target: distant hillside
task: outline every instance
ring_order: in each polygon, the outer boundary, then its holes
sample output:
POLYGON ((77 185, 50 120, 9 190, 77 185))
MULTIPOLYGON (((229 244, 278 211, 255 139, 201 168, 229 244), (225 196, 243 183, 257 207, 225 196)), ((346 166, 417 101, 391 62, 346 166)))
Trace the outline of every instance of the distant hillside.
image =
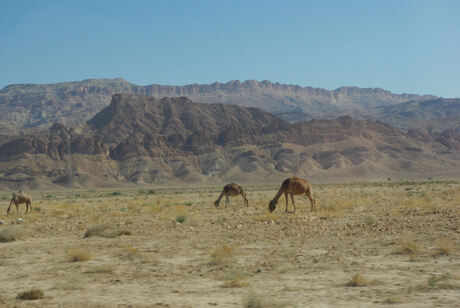
POLYGON ((376 107, 373 114, 369 115, 369 118, 378 119, 386 123, 406 129, 413 128, 424 128, 433 131, 442 131, 448 129, 460 129, 460 99, 447 99, 439 98, 439 99, 419 101, 413 101, 387 106, 382 106, 376 107))
MULTIPOLYGON (((279 116, 288 121, 299 122, 315 118, 334 118, 339 115, 348 115, 356 117, 366 110, 381 106, 388 106, 408 101, 433 99, 436 97, 427 95, 405 94, 398 95, 382 89, 343 87, 332 91, 316 88, 293 85, 284 85, 267 81, 260 82, 251 80, 241 82, 237 80, 226 83, 215 83, 207 85, 194 84, 183 86, 172 86, 156 85, 140 86, 132 84, 122 79, 90 79, 79 82, 68 82, 45 85, 28 84, 20 85, 10 85, 0 91, 0 124, 11 128, 36 127, 46 127, 57 122, 72 126, 80 125, 92 117, 109 104, 112 94, 121 93, 152 96, 157 97, 179 97, 184 96, 196 102, 208 104, 212 103, 231 104, 259 108, 279 116)), ((392 124, 398 126, 398 122, 392 124)))
POLYGON ((222 104, 198 104, 184 97, 161 99, 135 95, 113 95, 111 104, 88 121, 88 125, 76 131, 59 124, 38 134, 30 134, 11 138, 0 144, 0 189, 23 187, 35 188, 59 185, 70 185, 76 187, 91 187, 113 185, 183 182, 213 183, 232 181, 255 184, 277 182, 288 176, 295 175, 311 179, 348 180, 460 175, 460 134, 455 129, 437 133, 413 128, 407 133, 381 122, 355 120, 347 116, 331 119, 289 124, 262 110, 240 106, 229 106, 222 104))

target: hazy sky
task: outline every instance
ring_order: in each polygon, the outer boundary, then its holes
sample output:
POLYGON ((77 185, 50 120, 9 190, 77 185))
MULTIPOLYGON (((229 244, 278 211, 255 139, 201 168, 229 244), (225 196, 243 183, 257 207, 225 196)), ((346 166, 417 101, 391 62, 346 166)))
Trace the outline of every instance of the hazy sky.
POLYGON ((406 1, 402 0, 390 1, 367 0, 359 1, 292 1, 209 0, 159 1, 71 0, 41 1, 0 0, 0 88, 13 83, 51 83, 96 78, 110 78, 121 77, 133 83, 143 85, 155 83, 177 85, 253 79, 333 89, 343 86, 379 87, 398 93, 432 94, 447 97, 460 97, 460 1, 406 1))

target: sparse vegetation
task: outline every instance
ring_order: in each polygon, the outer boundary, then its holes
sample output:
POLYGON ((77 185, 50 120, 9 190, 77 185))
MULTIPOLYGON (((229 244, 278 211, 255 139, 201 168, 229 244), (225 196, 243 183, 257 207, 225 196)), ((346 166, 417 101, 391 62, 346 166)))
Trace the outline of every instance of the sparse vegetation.
POLYGON ((327 184, 313 185, 313 192, 318 201, 318 212, 311 212, 307 197, 300 196, 296 198, 297 214, 284 214, 284 196, 280 200, 277 211, 269 213, 268 202, 279 187, 274 185, 247 188, 250 206, 246 208, 236 206, 228 210, 216 210, 213 203, 220 192, 220 188, 159 188, 154 196, 139 193, 139 189, 123 189, 123 197, 111 197, 112 190, 85 191, 86 199, 70 202, 63 191, 52 192, 53 200, 38 200, 34 203, 43 210, 23 217, 23 225, 13 223, 18 216, 0 212, 0 234, 13 226, 33 236, 17 242, 0 243, 0 264, 2 279, 0 306, 24 305, 14 298, 19 291, 18 286, 39 286, 47 295, 40 306, 76 306, 84 297, 91 297, 92 304, 102 306, 126 304, 137 306, 145 305, 145 289, 167 286, 173 295, 157 299, 155 303, 176 307, 186 305, 200 307, 207 303, 211 306, 223 306, 230 302, 249 307, 277 307, 332 306, 342 303, 347 306, 357 306, 365 302, 380 304, 417 303, 422 291, 425 305, 438 306, 455 306, 460 288, 457 265, 459 261, 457 234, 460 216, 460 184, 400 185, 395 179, 388 183, 327 184), (82 250, 93 258, 82 263, 78 254, 69 252, 67 248, 82 250), (185 223, 176 226, 176 218, 182 215, 186 217, 185 223), (122 301, 117 290, 126 292, 122 301), (406 188, 411 188, 412 196, 408 198, 406 188), (328 289, 328 296, 316 296, 328 289), (77 260, 69 263, 75 254, 77 260))
POLYGON ((250 292, 244 297, 243 302, 242 304, 244 308, 260 308, 264 307, 264 301, 262 296, 254 292, 250 292))
POLYGON ((368 286, 372 283, 371 282, 363 277, 360 273, 356 273, 346 285, 350 287, 359 287, 368 286))
POLYGON ((176 217, 176 222, 180 223, 184 223, 187 219, 187 216, 183 215, 180 215, 176 217))
POLYGON ((246 275, 239 271, 233 271, 225 274, 220 277, 221 278, 219 279, 224 281, 222 285, 220 286, 223 288, 240 288, 248 286, 249 284, 248 282, 244 280, 246 275))
POLYGON ((230 246, 226 245, 223 246, 215 249, 214 250, 211 254, 211 259, 210 264, 213 265, 222 265, 229 264, 234 262, 235 254, 234 248, 230 246))
POLYGON ((34 300, 43 299, 44 297, 44 292, 40 289, 31 289, 31 290, 19 293, 18 294, 16 298, 22 300, 34 300))
POLYGON ((73 249, 68 249, 66 252, 68 259, 71 262, 81 262, 90 260, 92 257, 91 255, 86 249, 82 248, 71 248, 73 249))
POLYGON ((93 237, 91 236, 96 236, 108 238, 113 238, 124 235, 132 235, 132 231, 124 229, 113 228, 109 225, 105 224, 97 224, 99 225, 90 226, 92 227, 88 228, 84 235, 84 238, 93 237))
POLYGON ((399 246, 396 250, 393 251, 394 254, 411 254, 411 255, 420 253, 422 251, 421 250, 417 244, 414 241, 405 239, 406 240, 401 240, 399 246))
POLYGON ((445 239, 441 240, 440 239, 437 243, 435 251, 435 255, 440 256, 446 256, 451 254, 452 252, 452 246, 451 242, 445 239))

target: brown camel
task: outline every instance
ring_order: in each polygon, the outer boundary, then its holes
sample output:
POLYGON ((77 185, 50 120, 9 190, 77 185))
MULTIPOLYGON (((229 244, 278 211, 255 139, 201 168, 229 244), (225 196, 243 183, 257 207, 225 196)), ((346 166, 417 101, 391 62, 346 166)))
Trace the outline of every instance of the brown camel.
POLYGON ((242 198, 243 196, 244 203, 247 207, 248 205, 248 201, 246 197, 246 194, 242 187, 234 183, 230 183, 230 184, 225 185, 222 192, 219 197, 215 202, 215 206, 218 207, 221 199, 225 196, 226 198, 226 204, 225 202, 226 207, 228 206, 229 202, 229 197, 232 196, 236 196, 241 194, 242 198))
POLYGON ((7 210, 7 216, 9 215, 10 209, 13 203, 15 204, 17 212, 17 214, 19 213, 18 208, 19 204, 26 203, 26 210, 25 214, 27 214, 30 205, 30 209, 32 210, 32 200, 30 196, 26 194, 21 190, 16 193, 13 193, 13 196, 10 202, 10 204, 7 210))
POLYGON ((285 212, 288 212, 288 194, 290 194, 295 213, 296 209, 293 195, 300 195, 305 193, 309 199, 311 204, 311 211, 316 211, 316 201, 312 197, 312 192, 310 184, 305 180, 296 177, 292 177, 285 180, 282 184, 277 194, 274 198, 269 204, 269 209, 271 213, 275 210, 278 200, 284 192, 286 203, 286 208, 285 212))

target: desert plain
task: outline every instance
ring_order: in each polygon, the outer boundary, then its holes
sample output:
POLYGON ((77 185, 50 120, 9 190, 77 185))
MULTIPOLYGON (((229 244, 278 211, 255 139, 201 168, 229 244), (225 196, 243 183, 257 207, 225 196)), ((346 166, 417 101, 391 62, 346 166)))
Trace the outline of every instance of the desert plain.
POLYGON ((280 186, 245 186, 250 205, 246 208, 240 195, 231 199, 228 207, 223 200, 218 208, 213 205, 223 187, 150 187, 117 189, 32 191, 33 209, 25 216, 25 204, 21 204, 19 216, 13 207, 8 217, 6 211, 12 192, 0 192, 0 287, 0 307, 324 307, 460 307, 460 180, 455 180, 390 181, 338 184, 313 184, 313 195, 317 200, 317 212, 312 212, 306 196, 295 196, 297 213, 286 213, 284 196, 280 198, 276 211, 269 214, 268 203, 275 195, 280 186))

